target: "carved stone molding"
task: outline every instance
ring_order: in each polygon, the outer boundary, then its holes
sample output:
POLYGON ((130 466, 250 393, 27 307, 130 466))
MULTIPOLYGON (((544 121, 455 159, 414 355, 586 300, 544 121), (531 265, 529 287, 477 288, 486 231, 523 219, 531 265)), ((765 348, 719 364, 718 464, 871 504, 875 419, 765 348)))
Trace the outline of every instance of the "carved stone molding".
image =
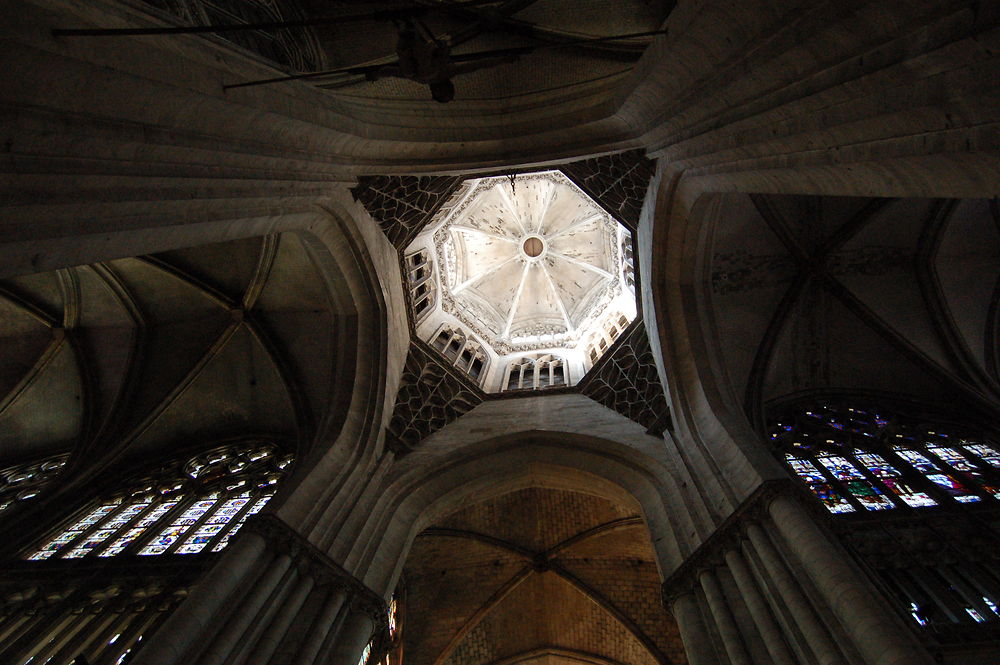
POLYGON ((364 176, 359 178, 358 185, 351 190, 355 199, 363 205, 396 249, 402 251, 423 228, 440 207, 445 203, 461 181, 461 176, 364 176))
POLYGON ((639 318, 595 365, 579 385, 580 392, 607 407, 644 426, 651 434, 660 435, 670 426, 669 408, 666 401, 644 325, 639 318))
POLYGON ((651 179, 655 171, 655 162, 645 157, 642 150, 634 150, 626 152, 603 156, 562 165, 561 170, 589 195, 634 232, 637 228, 644 199, 651 179))
POLYGON ((304 537, 274 515, 268 514, 261 514, 251 517, 243 528, 264 538, 270 548, 289 556, 297 567, 316 580, 317 584, 329 585, 345 591, 351 607, 368 615, 373 621, 376 633, 388 632, 387 605, 380 596, 330 558, 304 537))
POLYGON ((461 373, 437 359, 436 355, 420 343, 413 341, 405 364, 392 418, 387 429, 390 448, 399 455, 410 450, 426 437, 470 410, 484 400, 484 394, 474 384, 461 373))
POLYGON ((790 496, 799 499, 805 498, 804 505, 810 505, 809 497, 802 497, 802 491, 793 481, 786 479, 775 479, 763 483, 693 552, 669 576, 661 585, 662 603, 669 610, 676 599, 692 590, 698 583, 700 573, 724 564, 726 552, 739 548, 746 531, 746 527, 769 519, 768 510, 772 501, 779 496, 790 496))

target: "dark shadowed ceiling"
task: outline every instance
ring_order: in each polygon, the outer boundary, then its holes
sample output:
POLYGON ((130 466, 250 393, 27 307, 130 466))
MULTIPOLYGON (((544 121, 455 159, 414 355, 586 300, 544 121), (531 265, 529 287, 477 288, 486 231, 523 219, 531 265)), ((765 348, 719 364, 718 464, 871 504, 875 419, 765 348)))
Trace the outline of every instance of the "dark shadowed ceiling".
POLYGON ((724 198, 716 228, 710 280, 716 322, 730 380, 753 421, 760 426, 762 409, 770 402, 810 392, 841 392, 892 397, 996 422, 995 406, 1000 395, 997 357, 1000 280, 1000 222, 995 204, 987 200, 871 199, 857 198, 731 195, 724 198))
MULTIPOLYGON (((422 20, 437 37, 450 37, 455 45, 452 50, 456 54, 519 46, 549 45, 569 40, 657 30, 674 4, 668 0, 497 0, 495 4, 461 9, 444 7, 455 0, 417 0, 416 4, 433 8, 422 20)), ((538 51, 513 63, 456 77, 456 100, 497 100, 535 92, 562 90, 587 83, 609 83, 629 71, 651 38, 646 38, 538 51)), ((397 30, 389 20, 317 27, 316 32, 327 60, 326 69, 385 63, 395 58, 397 30)), ((344 95, 397 100, 428 100, 427 86, 396 78, 367 83, 357 77, 338 76, 323 82, 344 95)), ((299 0, 307 16, 350 15, 414 5, 414 2, 329 2, 325 0, 299 0)))
POLYGON ((576 492, 532 488, 517 491, 464 509, 436 523, 417 537, 404 570, 405 597, 404 656, 408 665, 489 665, 501 663, 580 663, 626 665, 650 665, 685 662, 675 625, 659 601, 659 576, 645 526, 632 508, 576 492))
POLYGON ((122 456, 132 459, 163 456, 177 450, 241 436, 263 436, 295 443, 309 440, 315 422, 324 411, 331 387, 335 325, 325 286, 301 240, 292 233, 174 251, 10 279, 0 284, 0 465, 72 450, 71 465, 122 456))

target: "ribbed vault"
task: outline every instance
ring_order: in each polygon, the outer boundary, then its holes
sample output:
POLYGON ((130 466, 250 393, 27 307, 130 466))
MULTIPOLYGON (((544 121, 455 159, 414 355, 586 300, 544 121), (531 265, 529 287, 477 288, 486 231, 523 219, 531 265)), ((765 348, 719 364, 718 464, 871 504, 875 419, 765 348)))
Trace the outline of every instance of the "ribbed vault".
POLYGON ((310 440, 318 419, 323 415, 332 387, 336 324, 327 289, 302 240, 292 232, 117 260, 3 280, 0 292, 0 464, 9 464, 61 452, 72 453, 68 468, 101 467, 122 459, 131 464, 226 439, 259 436, 287 442, 292 447, 310 440))
POLYGON ((951 412, 994 420, 1000 412, 1000 387, 996 357, 998 298, 1000 291, 1000 231, 995 203, 984 200, 887 199, 737 195, 724 197, 719 207, 709 279, 720 344, 734 389, 743 396, 746 412, 759 427, 766 403, 811 392, 883 395, 932 405, 951 412))
POLYGON ((528 661, 546 663, 584 662, 648 665, 685 662, 673 623, 659 603, 659 577, 644 523, 631 506, 620 506, 606 499, 564 490, 527 488, 469 506, 437 522, 417 536, 404 569, 407 624, 404 651, 407 662, 416 665, 493 665, 528 661))

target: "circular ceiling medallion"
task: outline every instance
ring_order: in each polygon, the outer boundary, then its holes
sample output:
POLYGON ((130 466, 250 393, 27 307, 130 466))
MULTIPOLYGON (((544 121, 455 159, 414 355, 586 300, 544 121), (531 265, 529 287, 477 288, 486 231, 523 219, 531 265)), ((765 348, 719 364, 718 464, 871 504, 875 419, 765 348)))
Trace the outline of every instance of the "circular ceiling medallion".
POLYGON ((526 255, 531 258, 537 258, 544 252, 544 244, 541 238, 537 236, 530 236, 524 240, 522 247, 523 250, 526 255))

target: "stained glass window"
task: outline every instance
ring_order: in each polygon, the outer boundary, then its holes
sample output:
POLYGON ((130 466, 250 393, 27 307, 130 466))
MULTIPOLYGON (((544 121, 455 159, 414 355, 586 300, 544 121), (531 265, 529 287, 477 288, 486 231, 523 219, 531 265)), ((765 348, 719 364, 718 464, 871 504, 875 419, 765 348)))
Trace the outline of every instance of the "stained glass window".
POLYGON ((978 443, 962 441, 962 447, 968 452, 979 457, 992 466, 996 467, 1000 467, 1000 453, 988 446, 978 443))
POLYGON ((957 501, 963 503, 980 502, 980 497, 970 493, 964 485, 953 475, 941 473, 941 467, 926 456, 915 450, 896 445, 892 448, 902 458, 908 462, 916 469, 922 473, 930 480, 942 488, 957 501))
POLYGON ((856 459, 863 465, 893 493, 911 507, 926 507, 938 505, 936 501, 926 493, 917 490, 902 479, 902 474, 879 455, 874 453, 865 453, 855 449, 854 454, 856 459))
POLYGON ((189 459, 167 465, 151 476, 114 494, 94 508, 85 509, 82 516, 50 537, 28 554, 27 560, 41 560, 53 557, 71 559, 93 556, 104 558, 129 553, 144 556, 167 554, 195 554, 207 550, 218 553, 251 515, 263 509, 292 462, 291 455, 281 455, 277 447, 269 443, 253 443, 216 448, 189 459))
POLYGON ((365 647, 362 652, 360 659, 359 657, 358 665, 366 665, 370 657, 373 645, 370 641, 365 647))
POLYGON ((795 473, 808 485, 810 489, 824 504, 831 513, 838 513, 855 512, 855 508, 829 484, 826 478, 816 466, 808 461, 786 454, 786 461, 795 473))
POLYGON ((831 512, 841 514, 895 509, 925 509, 950 503, 975 504, 1000 499, 1000 453, 995 446, 941 425, 928 426, 881 408, 831 403, 786 409, 769 423, 768 440, 782 455, 791 472, 807 485, 831 512))
POLYGON ((397 631, 397 614, 398 610, 397 599, 393 596, 389 604, 387 612, 388 627, 390 638, 395 638, 397 631))
POLYGON ((68 454, 61 454, 46 458, 42 460, 13 466, 0 470, 0 511, 4 510, 18 502, 28 500, 38 495, 45 485, 54 480, 67 462, 68 454))

